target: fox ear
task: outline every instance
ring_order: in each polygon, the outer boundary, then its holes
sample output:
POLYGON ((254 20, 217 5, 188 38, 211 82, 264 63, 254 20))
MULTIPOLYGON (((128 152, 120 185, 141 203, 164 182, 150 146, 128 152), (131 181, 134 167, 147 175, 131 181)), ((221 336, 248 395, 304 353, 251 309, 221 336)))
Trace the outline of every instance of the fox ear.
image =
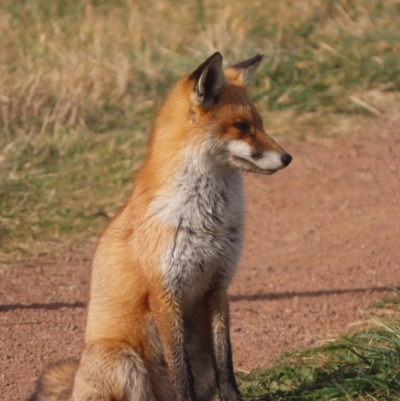
POLYGON ((210 108, 214 106, 218 103, 222 87, 226 82, 224 73, 222 67, 222 55, 218 52, 212 55, 195 70, 189 77, 189 79, 194 81, 195 83, 191 99, 195 104, 210 108))
POLYGON ((264 56, 259 54, 249 59, 236 64, 230 67, 225 71, 228 78, 232 83, 239 85, 246 86, 255 72, 258 68, 264 56))

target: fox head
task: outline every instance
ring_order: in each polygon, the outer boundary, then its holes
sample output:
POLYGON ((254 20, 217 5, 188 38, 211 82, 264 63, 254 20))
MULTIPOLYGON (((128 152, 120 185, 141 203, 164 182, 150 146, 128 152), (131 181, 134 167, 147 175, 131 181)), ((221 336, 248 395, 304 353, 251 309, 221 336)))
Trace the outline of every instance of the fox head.
POLYGON ((262 118, 249 98, 245 88, 262 61, 263 56, 259 55, 234 65, 224 70, 222 66, 222 57, 220 53, 214 53, 184 80, 184 86, 189 90, 190 120, 192 130, 202 133, 206 132, 214 138, 214 152, 221 162, 229 164, 231 167, 246 171, 267 174, 272 174, 289 165, 293 157, 286 152, 271 138, 264 131, 262 118))

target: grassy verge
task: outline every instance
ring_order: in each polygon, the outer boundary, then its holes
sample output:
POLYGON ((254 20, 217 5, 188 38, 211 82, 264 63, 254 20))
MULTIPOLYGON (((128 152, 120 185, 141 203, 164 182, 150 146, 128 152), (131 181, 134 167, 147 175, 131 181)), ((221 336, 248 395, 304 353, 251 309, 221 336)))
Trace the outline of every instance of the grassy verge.
POLYGON ((189 71, 213 51, 220 50, 231 63, 261 51, 267 57, 256 82, 255 96, 262 111, 292 110, 296 112, 374 112, 374 108, 355 100, 352 91, 377 89, 383 91, 400 90, 400 12, 398 1, 361 0, 349 1, 270 1, 267 6, 262 2, 245 3, 235 0, 226 5, 224 1, 170 2, 162 0, 151 6, 143 0, 86 1, 57 0, 51 3, 44 0, 20 1, 4 0, 0 6, 0 36, 1 104, 0 125, 6 132, 17 133, 57 132, 63 127, 86 127, 95 132, 123 129, 138 124, 134 111, 145 100, 153 102, 164 92, 169 83, 189 71))
POLYGON ((98 136, 92 133, 72 131, 60 136, 59 146, 55 148, 47 146, 36 148, 22 137, 11 142, 8 146, 19 150, 14 157, 9 176, 4 178, 0 186, 0 262, 14 262, 58 252, 66 244, 76 244, 88 242, 97 236, 99 231, 128 196, 133 171, 142 158, 145 140, 137 134, 130 137, 124 132, 115 132, 98 136))
POLYGON ((396 290, 397 297, 387 298, 374 307, 381 308, 373 312, 387 317, 371 318, 365 322, 366 329, 318 348, 306 350, 293 354, 284 355, 273 368, 263 371, 255 371, 247 375, 239 374, 238 377, 243 397, 248 400, 372 400, 400 400, 400 291, 396 290))
POLYGON ((184 2, 160 0, 151 5, 146 0, 92 0, 21 1, 5 0, 0 3, 0 157, 0 263, 13 263, 39 254, 53 252, 54 247, 94 236, 112 213, 102 210, 114 210, 120 206, 129 189, 126 185, 142 154, 154 112, 160 100, 173 81, 194 68, 208 55, 218 50, 232 63, 262 51, 266 59, 252 87, 252 94, 271 134, 300 139, 311 130, 318 135, 346 130, 338 122, 340 116, 356 113, 378 115, 387 106, 379 101, 372 104, 364 95, 372 90, 383 95, 378 99, 388 99, 387 92, 400 90, 400 11, 398 1, 361 0, 349 1, 308 1, 274 0, 266 5, 262 2, 203 0, 184 2))

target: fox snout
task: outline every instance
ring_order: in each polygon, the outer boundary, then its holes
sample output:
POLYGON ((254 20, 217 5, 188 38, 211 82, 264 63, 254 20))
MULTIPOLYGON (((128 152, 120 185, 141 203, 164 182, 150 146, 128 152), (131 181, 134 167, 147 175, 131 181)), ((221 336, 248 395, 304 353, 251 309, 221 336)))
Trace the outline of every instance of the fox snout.
POLYGON ((233 140, 227 145, 230 153, 230 162, 232 166, 244 171, 270 175, 288 166, 291 162, 293 158, 290 154, 283 150, 280 146, 273 142, 273 149, 268 149, 268 150, 252 146, 245 141, 239 140, 233 140))

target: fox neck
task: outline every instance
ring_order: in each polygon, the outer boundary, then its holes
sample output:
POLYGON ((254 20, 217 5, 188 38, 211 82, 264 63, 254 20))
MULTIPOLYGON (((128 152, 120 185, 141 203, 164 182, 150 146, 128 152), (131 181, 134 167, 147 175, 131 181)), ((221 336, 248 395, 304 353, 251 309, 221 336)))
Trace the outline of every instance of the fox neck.
POLYGON ((205 145, 195 148, 188 146, 182 149, 179 158, 180 162, 175 166, 173 174, 168 178, 155 194, 147 211, 159 218, 172 227, 178 227, 186 220, 189 225, 202 226, 207 222, 211 225, 226 220, 227 224, 232 224, 232 220, 241 219, 242 211, 242 180, 239 172, 223 164, 208 150, 209 146, 205 145))

